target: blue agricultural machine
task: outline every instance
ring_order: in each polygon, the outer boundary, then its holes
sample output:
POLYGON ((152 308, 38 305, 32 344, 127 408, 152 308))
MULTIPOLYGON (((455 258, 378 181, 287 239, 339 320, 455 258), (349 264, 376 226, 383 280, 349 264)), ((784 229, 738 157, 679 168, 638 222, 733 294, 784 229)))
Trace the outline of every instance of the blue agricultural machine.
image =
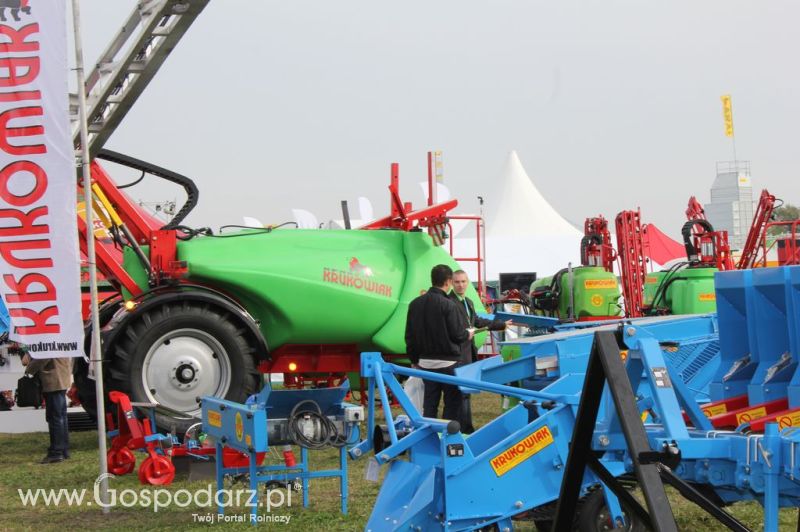
MULTIPOLYGON (((341 512, 347 513, 348 488, 346 447, 358 440, 360 424, 364 416, 362 406, 344 402, 351 388, 346 380, 342 386, 328 388, 293 390, 289 389, 273 390, 269 384, 243 404, 210 396, 202 397, 202 429, 215 443, 218 514, 225 514, 225 504, 221 496, 226 476, 247 476, 251 494, 259 494, 259 486, 264 486, 269 494, 270 486, 295 484, 302 492, 302 503, 305 508, 309 503, 309 480, 336 477, 339 481, 341 512), (339 468, 324 470, 311 470, 309 452, 331 447, 339 449, 339 468), (263 458, 273 447, 284 447, 284 465, 270 464, 263 458), (227 450, 241 454, 244 459, 226 463, 224 459, 227 450), (291 450, 292 445, 300 446, 301 458, 297 463, 291 450)), ((259 504, 255 500, 248 502, 250 513, 247 520, 253 524, 260 523, 259 504)))
POLYGON ((513 530, 518 518, 533 521, 539 530, 678 530, 663 486, 668 483, 730 530, 748 530, 723 507, 737 501, 756 500, 764 507, 763 530, 777 532, 779 507, 800 507, 800 368, 800 266, 716 273, 718 314, 621 320, 588 328, 568 327, 551 335, 516 339, 521 356, 505 363, 497 356, 458 369, 452 377, 386 363, 377 352, 362 355, 362 375, 369 379, 370 395, 368 410, 369 436, 348 451, 353 458, 368 456, 388 469, 366 530, 513 530), (462 434, 457 422, 423 418, 403 391, 399 377, 414 376, 459 385, 465 393, 495 393, 518 399, 519 403, 469 436, 462 434), (388 389, 406 413, 397 416, 390 410, 388 389), (634 486, 643 492, 645 506, 629 493, 634 486), (386 425, 376 421, 376 408, 382 408, 386 425))

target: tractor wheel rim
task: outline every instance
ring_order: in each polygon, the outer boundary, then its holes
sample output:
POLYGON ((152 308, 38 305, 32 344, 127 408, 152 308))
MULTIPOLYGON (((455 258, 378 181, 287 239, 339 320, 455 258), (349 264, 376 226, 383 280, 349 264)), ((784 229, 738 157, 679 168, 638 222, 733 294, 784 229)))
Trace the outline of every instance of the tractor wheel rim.
POLYGON ((231 365, 227 352, 219 341, 207 332, 195 329, 184 328, 171 331, 159 338, 149 349, 144 360, 141 373, 143 387, 149 401, 195 416, 201 412, 196 399, 205 396, 225 397, 229 389, 231 380, 231 365))

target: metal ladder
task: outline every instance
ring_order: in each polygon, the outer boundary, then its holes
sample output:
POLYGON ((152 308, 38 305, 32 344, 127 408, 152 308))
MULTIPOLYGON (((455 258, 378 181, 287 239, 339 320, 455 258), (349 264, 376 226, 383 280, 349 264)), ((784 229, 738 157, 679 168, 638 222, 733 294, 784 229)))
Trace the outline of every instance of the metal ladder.
MULTIPOLYGON (((134 9, 108 46, 86 79, 89 155, 93 160, 190 26, 206 6, 210 0, 139 0, 134 9)), ((77 97, 71 94, 70 105, 74 146, 80 147, 80 130, 77 118, 77 97)))

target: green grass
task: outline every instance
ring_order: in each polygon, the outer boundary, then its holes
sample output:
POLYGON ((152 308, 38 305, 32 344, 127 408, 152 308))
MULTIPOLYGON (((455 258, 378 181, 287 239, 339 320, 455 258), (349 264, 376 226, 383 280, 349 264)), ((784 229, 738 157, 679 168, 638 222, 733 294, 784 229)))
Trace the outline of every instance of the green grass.
MULTIPOLYGON (((96 433, 72 433, 72 458, 60 464, 41 465, 37 462, 44 456, 47 443, 47 433, 16 435, 0 433, 0 530, 62 531, 67 527, 73 530, 83 529, 123 531, 127 530, 206 529, 211 525, 194 522, 192 514, 216 513, 216 508, 180 507, 161 508, 156 514, 152 508, 113 508, 109 514, 103 514, 97 506, 25 507, 20 500, 17 489, 87 489, 87 501, 93 498, 92 492, 98 469, 96 433)), ((337 479, 313 480, 310 485, 310 506, 304 510, 296 493, 290 509, 273 511, 291 516, 289 525, 271 524, 269 529, 315 531, 320 529, 337 530, 363 530, 381 484, 365 480, 366 459, 349 462, 349 513, 345 516, 339 512, 339 488, 337 479)), ((675 493, 669 492, 679 529, 695 532, 722 530, 721 526, 704 512, 675 493)), ((499 414, 499 401, 496 396, 482 394, 473 398, 473 413, 477 425, 485 423, 499 414)), ((762 527, 762 509, 757 503, 738 503, 727 509, 755 531, 762 527)), ((329 450, 310 454, 312 469, 331 469, 338 465, 338 452, 329 450)), ((110 480, 110 487, 120 492, 126 489, 141 489, 135 473, 110 480)), ((168 489, 173 493, 181 489, 197 490, 206 488, 212 481, 191 482, 178 478, 168 489)), ((796 530, 797 510, 785 509, 781 511, 781 530, 796 530)), ((252 525, 244 523, 213 524, 232 530, 253 530, 252 525)), ((245 509, 230 508, 227 514, 238 515, 246 513, 245 509)), ((519 530, 533 530, 529 523, 519 523, 519 530)))

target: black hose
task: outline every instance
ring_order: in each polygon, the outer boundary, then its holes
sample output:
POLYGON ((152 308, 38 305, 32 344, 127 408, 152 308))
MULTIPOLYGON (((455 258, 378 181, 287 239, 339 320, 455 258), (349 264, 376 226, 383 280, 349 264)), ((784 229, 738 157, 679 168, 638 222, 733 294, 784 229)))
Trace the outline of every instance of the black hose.
POLYGON ((285 222, 278 225, 260 228, 241 225, 230 224, 221 226, 219 235, 208 235, 220 238, 228 238, 254 235, 252 234, 270 233, 274 230, 289 225, 298 226, 297 222, 292 221, 288 222, 285 222), (223 230, 229 228, 249 229, 249 232, 241 232, 234 234, 228 234, 226 235, 222 234, 223 230))
POLYGON ((187 226, 180 225, 176 225, 170 228, 176 231, 184 233, 183 235, 178 234, 176 237, 178 240, 185 241, 191 240, 193 238, 198 235, 213 236, 213 233, 211 229, 207 227, 194 229, 187 226))
POLYGON ((296 404, 289 415, 288 422, 289 437, 295 444, 307 449, 318 450, 328 447, 342 448, 347 444, 347 437, 339 432, 333 421, 323 414, 318 403, 308 398, 296 404), (317 438, 307 438, 300 427, 300 421, 313 422, 319 426, 320 432, 317 438), (301 409, 300 407, 306 404, 311 405, 313 409, 301 409))
POLYGON ((678 262, 672 266, 667 271, 658 288, 655 294, 651 305, 651 309, 658 309, 658 304, 665 298, 667 289, 672 282, 680 278, 674 277, 678 272, 690 264, 686 262, 678 262))
MULTIPOLYGON (((560 282, 562 277, 569 269, 564 268, 555 273, 552 278, 549 287, 550 299, 556 301, 556 311, 558 307, 558 302, 561 292, 560 282)), ((537 298, 531 296, 531 304, 533 308, 545 312, 549 316, 554 312, 543 307, 542 307, 537 298)), ((542 289, 541 286, 536 288, 542 289)))
POLYGON ((600 235, 593 234, 591 235, 586 235, 582 238, 580 246, 580 254, 581 264, 585 266, 589 266, 588 260, 587 251, 589 244, 602 245, 604 241, 600 235))
POLYGON ((123 189, 131 187, 141 182, 144 178, 146 174, 146 173, 143 169, 142 172, 139 178, 132 182, 128 183, 124 185, 118 185, 117 188, 119 189, 123 189))
POLYGON ((652 301, 651 309, 656 309, 658 304, 665 295, 666 285, 671 276, 684 267, 689 264, 686 262, 679 262, 674 264, 667 270, 658 287, 652 301))
POLYGON ((180 174, 152 164, 126 155, 109 150, 103 149, 98 152, 97 158, 139 170, 143 172, 142 178, 125 186, 130 186, 141 181, 145 172, 163 179, 183 187, 187 197, 187 201, 168 223, 161 228, 162 230, 176 229, 178 226, 194 208, 198 204, 199 194, 198 189, 194 182, 189 178, 180 174))

